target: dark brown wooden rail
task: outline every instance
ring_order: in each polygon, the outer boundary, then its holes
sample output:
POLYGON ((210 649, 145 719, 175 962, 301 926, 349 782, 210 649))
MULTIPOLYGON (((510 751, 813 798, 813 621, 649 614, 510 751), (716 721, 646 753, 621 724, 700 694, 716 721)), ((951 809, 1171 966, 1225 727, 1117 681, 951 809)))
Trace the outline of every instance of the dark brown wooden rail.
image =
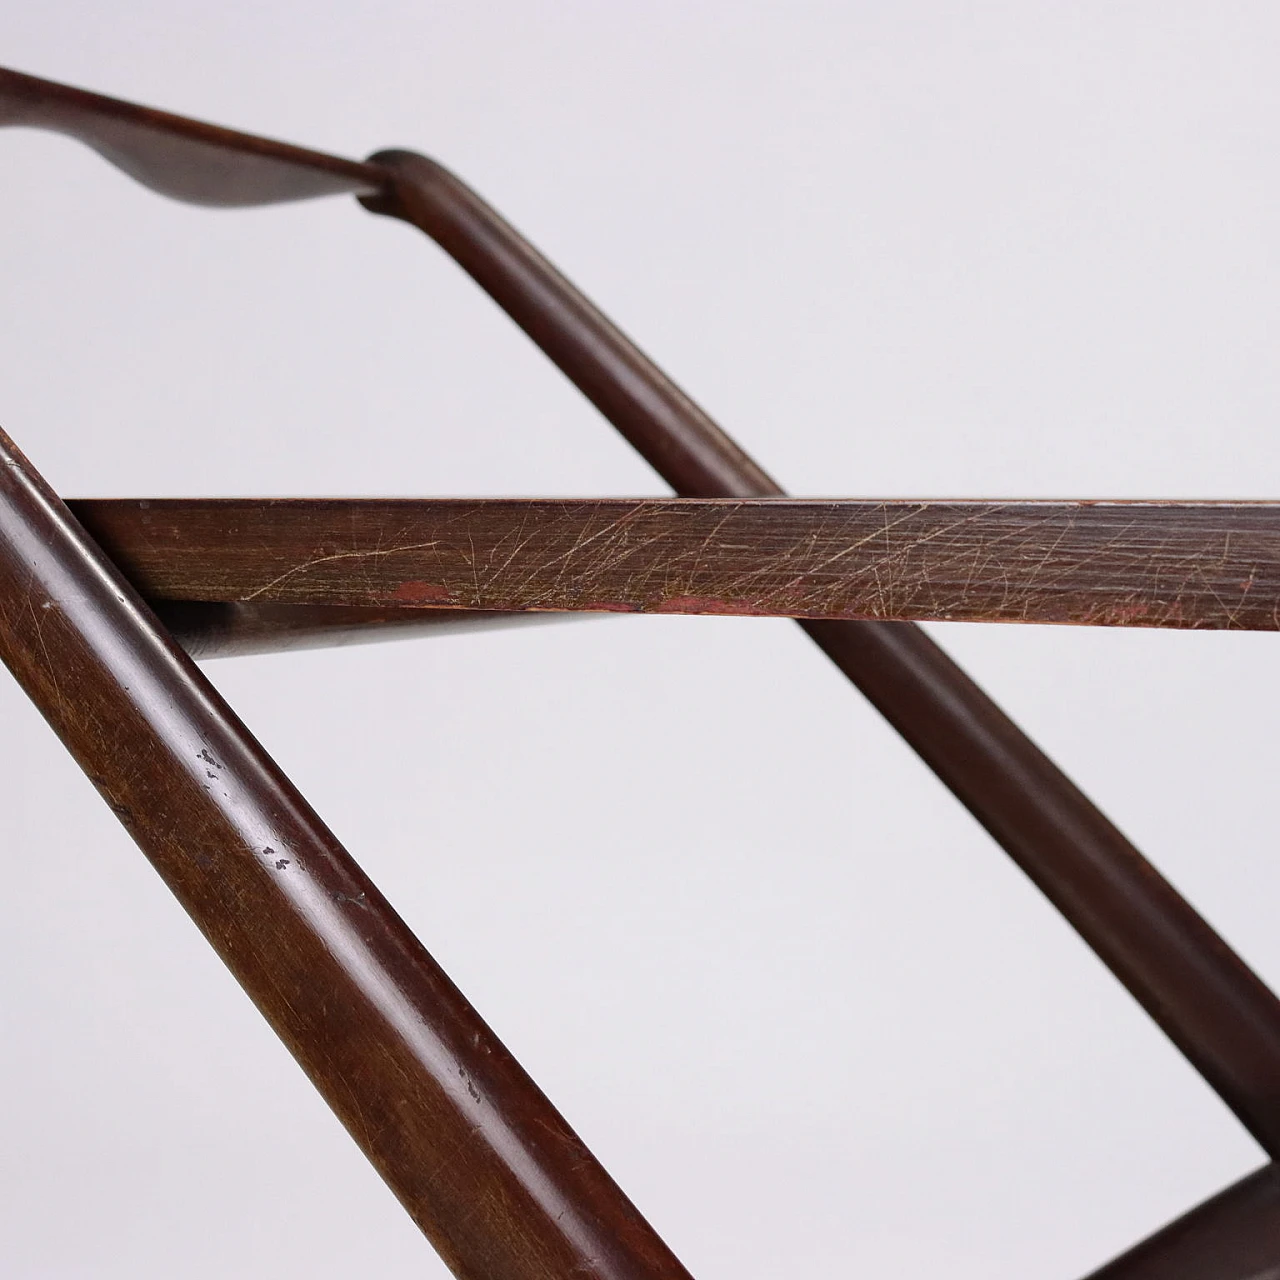
POLYGON ((685 1271, 285 777, 8 439, 0 431, 0 656, 367 1155, 455 1273, 470 1280, 530 1280, 579 1275, 611 1280, 689 1280, 685 1271))
POLYGON ((445 606, 463 610, 586 610, 842 618, 963 620, 1273 630, 1280 626, 1280 504, 623 499, 385 500, 150 500, 76 501, 71 509, 148 599, 377 607, 445 606))
MULTIPOLYGON (((887 622, 807 621, 804 627, 1069 919, 1270 1154, 1280 1151, 1280 1002, 1122 835, 917 626, 887 622)), ((201 203, 263 203, 342 191, 363 191, 366 207, 407 221, 430 235, 470 273, 682 495, 759 498, 780 493, 775 483, 727 435, 485 202, 439 164, 410 152, 382 152, 363 165, 221 130, 11 73, 0 74, 0 123, 32 124, 74 134, 159 191, 201 203)), ((296 628, 284 624, 288 607, 251 604, 221 617, 223 645, 243 617, 255 628, 259 649, 277 624, 287 648, 301 630, 314 640, 323 626, 313 617, 296 628)), ((355 616, 334 610, 337 633, 349 635, 355 616)), ((1253 1280, 1274 1280, 1278 1268, 1262 1261, 1253 1280)), ((1190 1276, 1170 1254, 1163 1276, 1190 1276)), ((59 703, 45 678, 43 701, 59 703)))

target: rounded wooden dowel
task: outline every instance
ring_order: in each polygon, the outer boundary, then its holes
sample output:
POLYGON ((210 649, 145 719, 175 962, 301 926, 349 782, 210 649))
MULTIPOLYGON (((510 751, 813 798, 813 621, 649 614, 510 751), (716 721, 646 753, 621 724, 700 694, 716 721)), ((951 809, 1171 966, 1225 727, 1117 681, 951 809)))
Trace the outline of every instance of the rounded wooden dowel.
POLYGON ((0 431, 0 656, 352 1135, 456 1275, 471 1280, 530 1280, 582 1275, 607 1280, 688 1280, 687 1273, 277 767, 10 441, 0 431))

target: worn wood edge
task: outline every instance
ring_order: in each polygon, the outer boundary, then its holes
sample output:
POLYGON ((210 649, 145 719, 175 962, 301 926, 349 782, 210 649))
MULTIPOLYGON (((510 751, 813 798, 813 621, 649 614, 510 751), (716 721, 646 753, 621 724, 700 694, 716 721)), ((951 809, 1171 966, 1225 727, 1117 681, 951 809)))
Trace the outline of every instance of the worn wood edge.
POLYGON ((385 610, 574 611, 779 616, 814 620, 949 621, 1266 630, 1280 629, 1280 504, 1261 502, 663 499, 142 499, 75 502, 72 508, 144 595, 156 601, 207 601, 385 610))

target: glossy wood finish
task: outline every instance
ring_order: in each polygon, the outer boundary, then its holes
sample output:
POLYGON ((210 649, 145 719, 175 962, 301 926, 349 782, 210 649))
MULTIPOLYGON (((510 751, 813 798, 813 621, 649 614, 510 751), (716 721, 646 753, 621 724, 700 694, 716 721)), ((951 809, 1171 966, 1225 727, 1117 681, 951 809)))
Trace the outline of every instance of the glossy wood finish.
POLYGON ((1086 1280, 1280 1280, 1280 1171, 1274 1163, 1260 1169, 1193 1210, 1089 1276, 1086 1280))
MULTIPOLYGON (((816 621, 801 624, 1056 903, 1269 1151, 1280 1146, 1280 1106, 1274 1099, 1280 1061, 1280 1006, 1261 983, 1122 836, 919 628, 901 623, 816 621)), ((679 492, 692 496, 760 497, 779 493, 776 485, 698 407, 483 201, 438 164, 408 152, 384 152, 364 167, 9 74, 0 86, 0 121, 60 129, 81 138, 160 191, 204 203, 251 203, 326 193, 337 180, 369 185, 368 208, 404 219, 433 236, 498 301, 679 492)), ((64 710, 54 665, 44 669, 26 654, 29 681, 53 713, 64 710)), ((1175 1234, 1168 1269, 1150 1275, 1217 1274, 1176 1268, 1198 1257, 1193 1236, 1175 1234)), ((32 648, 32 630, 15 631, 6 621, 21 650, 32 648)), ((1269 1261, 1253 1280, 1276 1274, 1269 1261)), ((350 630, 350 617, 337 624, 339 634, 350 630)), ((254 626, 270 628, 265 612, 254 626)), ((286 646, 297 631, 283 628, 286 646)))
POLYGON ((367 1155, 456 1274, 469 1280, 545 1280, 549 1276, 586 1276, 612 1280, 686 1280, 688 1275, 323 824, 9 440, 0 432, 0 656, 367 1155))
MULTIPOLYGON (((1066 917, 1192 1063, 1269 1154, 1280 1155, 1280 1001, 1120 832, 934 641, 912 623, 817 621, 800 623, 1066 917)), ((368 208, 415 225, 443 247, 544 351, 678 492, 687 496, 778 496, 780 488, 728 435, 491 207, 440 164, 407 151, 385 151, 371 158, 396 176, 380 196, 363 199, 368 208)))
POLYGON ((150 604, 177 643, 194 658, 201 660, 347 646, 392 640, 506 629, 566 620, 566 615, 550 613, 509 613, 481 610, 437 608, 431 609, 341 607, 328 605, 288 605, 237 602, 150 600, 150 604))
POLYGON ((0 68, 0 125, 22 125, 52 130, 78 139, 139 182, 160 193, 198 205, 243 206, 279 203, 337 194, 367 194, 378 191, 384 175, 373 166, 207 124, 9 70, 0 68))
POLYGON ((671 499, 148 500, 75 501, 71 508, 143 595, 158 600, 235 601, 355 607, 440 606, 466 610, 586 610, 840 618, 963 620, 1276 630, 1280 625, 1280 503, 981 502, 671 499))

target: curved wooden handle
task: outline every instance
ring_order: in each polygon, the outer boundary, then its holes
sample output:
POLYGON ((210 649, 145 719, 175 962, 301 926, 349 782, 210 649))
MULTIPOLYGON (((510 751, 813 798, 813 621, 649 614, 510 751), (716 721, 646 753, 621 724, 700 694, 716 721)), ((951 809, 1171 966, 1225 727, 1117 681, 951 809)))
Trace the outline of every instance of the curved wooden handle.
POLYGON ((62 133, 86 144, 131 177, 158 193, 197 205, 236 207, 288 202, 335 194, 375 195, 385 184, 382 168, 231 130, 0 68, 0 125, 30 126, 62 133))

